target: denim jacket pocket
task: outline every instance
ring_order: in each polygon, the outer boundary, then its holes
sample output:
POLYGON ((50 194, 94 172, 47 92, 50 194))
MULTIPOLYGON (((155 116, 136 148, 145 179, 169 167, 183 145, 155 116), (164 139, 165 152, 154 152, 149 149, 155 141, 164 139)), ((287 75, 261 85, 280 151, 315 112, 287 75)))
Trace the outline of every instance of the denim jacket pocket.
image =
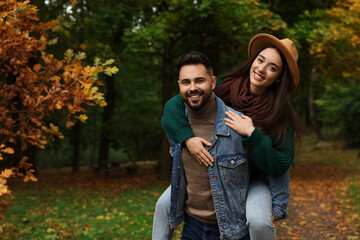
POLYGON ((237 154, 235 155, 230 155, 220 156, 218 157, 218 161, 220 173, 220 175, 223 180, 223 181, 232 183, 236 184, 240 183, 244 183, 247 181, 244 181, 246 176, 244 176, 244 169, 242 168, 246 168, 247 164, 245 164, 246 160, 245 155, 243 154, 237 154))

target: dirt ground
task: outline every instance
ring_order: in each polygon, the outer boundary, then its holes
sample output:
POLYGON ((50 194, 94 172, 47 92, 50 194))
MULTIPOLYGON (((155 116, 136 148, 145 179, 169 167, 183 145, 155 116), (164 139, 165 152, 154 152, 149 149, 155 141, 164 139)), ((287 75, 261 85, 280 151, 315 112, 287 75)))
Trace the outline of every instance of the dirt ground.
POLYGON ((342 170, 333 166, 328 166, 309 164, 296 165, 292 170, 290 185, 291 193, 291 197, 289 205, 289 218, 276 223, 277 235, 277 239, 320 240, 330 240, 334 239, 339 240, 354 240, 359 239, 359 232, 357 232, 355 222, 359 217, 358 215, 345 210, 348 204, 345 199, 345 193, 347 186, 346 180, 342 170))

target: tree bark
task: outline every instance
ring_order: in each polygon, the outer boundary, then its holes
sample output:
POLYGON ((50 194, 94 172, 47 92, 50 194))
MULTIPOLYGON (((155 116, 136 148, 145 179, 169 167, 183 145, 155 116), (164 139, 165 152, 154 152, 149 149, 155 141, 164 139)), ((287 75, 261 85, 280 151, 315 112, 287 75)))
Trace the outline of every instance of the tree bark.
MULTIPOLYGON (((77 173, 80 169, 80 151, 81 135, 80 137, 81 132, 81 128, 80 123, 76 123, 70 131, 70 140, 73 147, 72 166, 72 171, 77 173)), ((81 0, 79 1, 80 17, 80 22, 84 23, 84 2, 85 1, 81 0)), ((83 24, 81 24, 79 30, 78 39, 79 43, 79 47, 84 41, 84 31, 83 24)))
POLYGON ((315 95, 314 93, 315 83, 317 79, 318 75, 315 68, 312 68, 311 74, 310 77, 310 82, 308 98, 308 103, 310 120, 311 122, 317 137, 319 143, 324 141, 324 138, 321 131, 321 126, 320 128, 319 123, 316 117, 314 106, 315 95))
POLYGON ((109 155, 109 142, 110 144, 109 138, 108 125, 113 115, 115 107, 115 80, 113 76, 106 76, 106 89, 107 87, 105 99, 107 103, 107 105, 104 109, 102 119, 102 125, 100 137, 100 142, 98 160, 98 167, 104 169, 105 165, 101 163, 108 161, 109 155))
POLYGON ((71 130, 70 137, 70 141, 73 147, 73 154, 72 161, 73 159, 72 167, 72 171, 74 172, 78 172, 80 169, 80 141, 81 137, 80 136, 81 132, 81 128, 80 123, 76 123, 74 127, 71 130))
MULTIPOLYGON (((173 43, 170 42, 165 45, 165 50, 162 57, 163 62, 162 73, 162 104, 164 109, 165 104, 172 96, 172 66, 173 56, 172 49, 173 43)), ((169 143, 166 136, 163 131, 162 138, 162 157, 160 163, 160 168, 159 179, 170 179, 171 175, 171 158, 169 152, 169 143)))

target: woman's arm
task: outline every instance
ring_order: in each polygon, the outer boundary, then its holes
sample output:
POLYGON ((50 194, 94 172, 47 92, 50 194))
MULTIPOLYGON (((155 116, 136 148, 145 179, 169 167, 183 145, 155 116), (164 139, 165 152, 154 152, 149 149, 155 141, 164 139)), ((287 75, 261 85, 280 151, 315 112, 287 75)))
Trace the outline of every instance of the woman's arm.
POLYGON ((294 156, 294 143, 290 121, 286 121, 286 127, 287 137, 283 143, 277 144, 279 146, 275 146, 274 142, 275 140, 268 136, 263 136, 259 130, 253 126, 251 118, 243 115, 239 116, 230 111, 225 114, 230 118, 225 118, 226 125, 230 127, 242 135, 243 141, 248 147, 248 154, 253 163, 263 172, 275 178, 282 176, 291 166, 294 156))
POLYGON ((243 141, 248 147, 249 155, 254 164, 261 170, 266 173, 275 178, 282 177, 290 167, 293 161, 294 157, 294 141, 291 129, 290 122, 287 125, 287 136, 285 140, 282 144, 276 144, 280 146, 274 147, 274 143, 275 139, 273 139, 268 136, 263 136, 260 131, 256 128, 249 137, 243 137, 243 141))
POLYGON ((185 140, 191 137, 195 137, 189 125, 188 120, 185 114, 185 105, 180 95, 177 95, 169 100, 165 105, 164 110, 164 114, 161 120, 162 127, 169 138, 174 140, 179 143, 183 144, 185 140))

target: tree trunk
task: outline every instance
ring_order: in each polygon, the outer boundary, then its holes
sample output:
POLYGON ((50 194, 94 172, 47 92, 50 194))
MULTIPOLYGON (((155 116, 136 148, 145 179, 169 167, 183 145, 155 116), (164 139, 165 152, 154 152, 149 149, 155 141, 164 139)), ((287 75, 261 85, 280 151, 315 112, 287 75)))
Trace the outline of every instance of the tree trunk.
POLYGON ((36 163, 36 159, 37 147, 31 144, 28 144, 24 154, 28 157, 28 163, 32 164, 31 168, 36 172, 33 173, 38 174, 38 171, 36 163))
POLYGON ((74 172, 78 172, 80 169, 80 142, 81 136, 80 138, 81 128, 80 123, 76 123, 74 127, 71 129, 70 136, 70 141, 73 147, 73 158, 72 171, 74 172))
MULTIPOLYGON (((172 63, 173 59, 172 48, 173 44, 170 43, 166 44, 162 59, 163 59, 162 78, 162 104, 164 108, 166 102, 172 97, 172 63)), ((169 152, 169 143, 164 132, 162 135, 162 157, 160 163, 160 168, 159 179, 170 179, 171 175, 171 158, 169 152)))
POLYGON ((318 75, 315 68, 313 68, 311 72, 310 78, 310 82, 308 100, 309 114, 312 125, 317 136, 318 142, 323 142, 324 140, 324 138, 322 134, 321 129, 317 120, 314 108, 314 102, 315 98, 314 93, 315 83, 317 79, 318 75))
MULTIPOLYGON (((72 171, 77 173, 80 169, 80 158, 79 160, 80 155, 80 151, 81 135, 80 137, 81 132, 81 128, 80 123, 76 123, 70 131, 70 141, 73 147, 72 166, 72 171)), ((84 41, 84 29, 83 24, 80 24, 78 35, 79 47, 84 41)), ((85 9, 83 0, 81 0, 77 3, 79 4, 80 14, 80 22, 83 23, 84 21, 84 13, 85 9)))
POLYGON ((113 76, 106 76, 106 89, 107 87, 105 99, 108 105, 104 108, 102 120, 102 125, 100 137, 100 142, 98 160, 98 167, 104 169, 105 165, 101 163, 104 162, 108 161, 109 155, 109 134, 108 127, 107 127, 113 115, 115 106, 115 80, 113 76))

